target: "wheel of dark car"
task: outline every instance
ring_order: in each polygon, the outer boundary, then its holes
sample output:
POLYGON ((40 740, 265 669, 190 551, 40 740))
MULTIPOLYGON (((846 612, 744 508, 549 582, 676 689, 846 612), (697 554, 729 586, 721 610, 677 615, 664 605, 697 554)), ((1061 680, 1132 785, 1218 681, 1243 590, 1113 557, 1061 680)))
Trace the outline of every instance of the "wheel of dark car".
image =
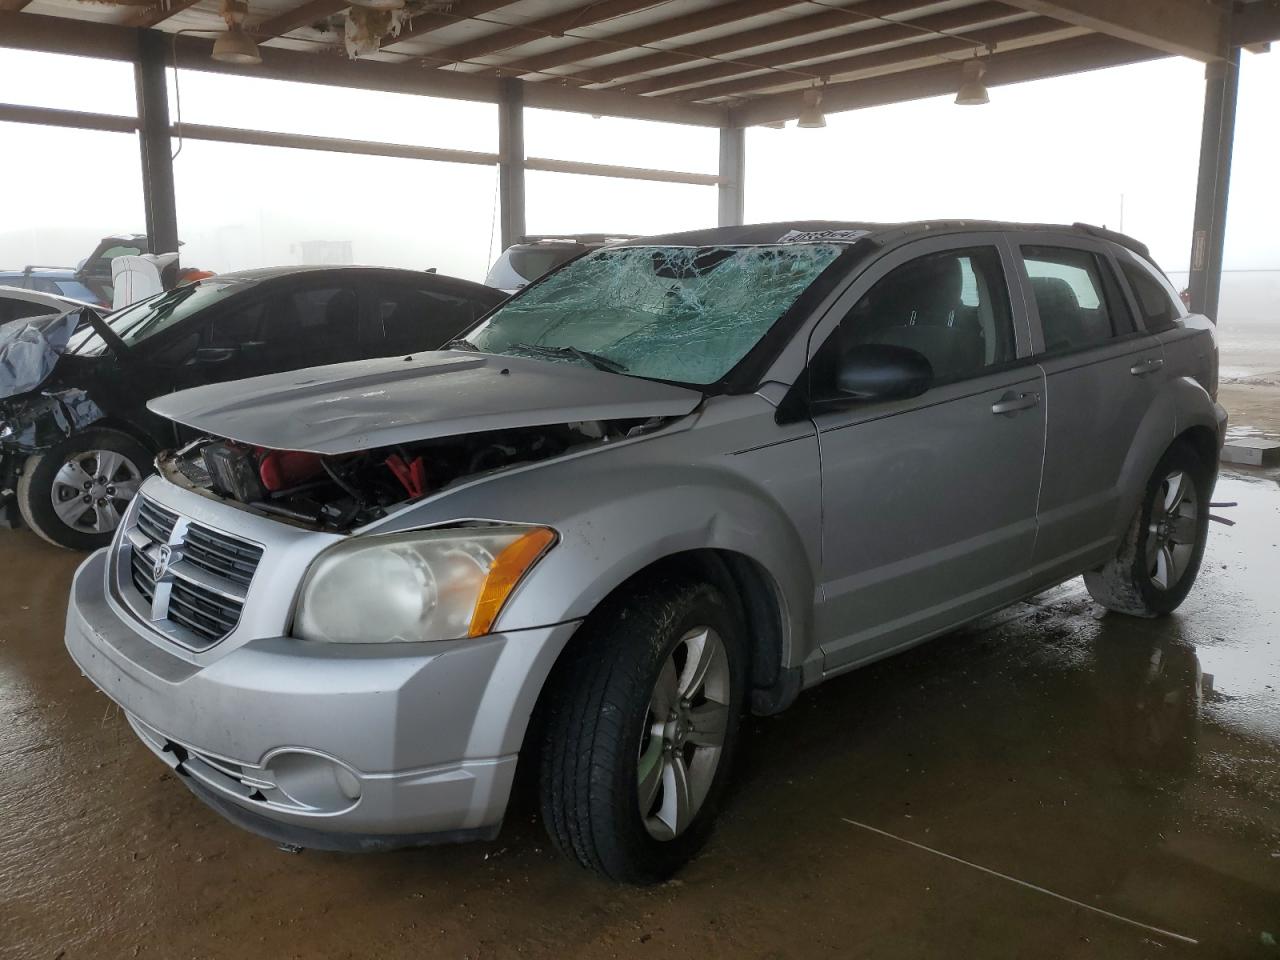
POLYGON ((665 879, 696 854, 710 833, 717 803, 725 786, 739 732, 747 677, 747 658, 740 615, 721 592, 706 583, 653 583, 612 601, 583 625, 551 693, 542 746, 540 786, 542 817, 554 844, 566 856, 615 881, 648 884, 665 879))
POLYGON ((1190 447, 1181 443, 1174 446, 1163 456, 1147 483, 1144 498, 1115 557, 1097 570, 1085 573, 1085 585, 1094 599, 1110 610, 1137 616, 1152 617, 1170 613, 1182 603, 1196 579, 1206 543, 1213 473, 1210 466, 1206 466, 1190 447))
POLYGON ((110 540, 126 507, 151 469, 152 455, 142 444, 127 434, 112 429, 96 428, 73 435, 54 447, 31 456, 25 462, 17 487, 17 499, 24 522, 42 538, 54 544, 72 549, 91 550, 106 545, 110 540))

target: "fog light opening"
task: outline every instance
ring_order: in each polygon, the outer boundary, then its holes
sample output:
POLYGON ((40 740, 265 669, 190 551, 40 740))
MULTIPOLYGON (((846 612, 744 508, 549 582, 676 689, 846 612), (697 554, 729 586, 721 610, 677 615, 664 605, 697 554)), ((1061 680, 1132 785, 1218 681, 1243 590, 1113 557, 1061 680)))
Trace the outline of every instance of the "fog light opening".
POLYGON ((298 751, 287 751, 275 755, 266 763, 264 771, 274 783, 278 790, 296 804, 323 812, 334 812, 348 808, 360 799, 361 789, 359 778, 346 766, 326 757, 298 751))

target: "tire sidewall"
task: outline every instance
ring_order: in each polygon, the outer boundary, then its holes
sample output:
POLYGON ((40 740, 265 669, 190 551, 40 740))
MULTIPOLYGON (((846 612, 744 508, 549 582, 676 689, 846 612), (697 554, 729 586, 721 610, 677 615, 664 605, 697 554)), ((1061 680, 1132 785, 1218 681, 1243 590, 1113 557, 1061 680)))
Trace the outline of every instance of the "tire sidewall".
POLYGON ((1212 471, 1187 447, 1179 445, 1171 448, 1162 458, 1149 479, 1140 511, 1131 574, 1143 602, 1150 610, 1158 614, 1166 614, 1178 607, 1194 585, 1206 545, 1212 487, 1212 471), (1179 581, 1167 590, 1154 585, 1146 563, 1146 549, 1150 532, 1152 511, 1166 475, 1179 469, 1191 477, 1197 499, 1196 540, 1191 558, 1179 581))
POLYGON ((718 590, 702 583, 691 588, 677 616, 669 620, 641 653, 645 661, 643 689, 636 689, 630 699, 624 720, 625 739, 621 755, 630 761, 616 765, 611 786, 614 803, 611 817, 632 872, 638 866, 645 879, 664 880, 695 855, 708 838, 732 768, 746 702, 747 655, 741 618, 718 590), (711 787, 693 822, 680 836, 667 841, 656 840, 646 829, 638 804, 638 756, 651 695, 663 664, 683 637, 695 627, 708 626, 721 637, 729 662, 731 675, 731 700, 724 744, 711 787))
POLYGON ((88 551, 108 545, 114 533, 96 534, 74 529, 66 525, 53 509, 51 494, 54 477, 64 464, 75 455, 97 449, 111 450, 129 458, 144 480, 152 471, 153 454, 145 446, 128 434, 113 429, 97 428, 74 434, 53 447, 29 456, 23 465, 18 487, 19 509, 26 524, 43 539, 69 549, 88 551))

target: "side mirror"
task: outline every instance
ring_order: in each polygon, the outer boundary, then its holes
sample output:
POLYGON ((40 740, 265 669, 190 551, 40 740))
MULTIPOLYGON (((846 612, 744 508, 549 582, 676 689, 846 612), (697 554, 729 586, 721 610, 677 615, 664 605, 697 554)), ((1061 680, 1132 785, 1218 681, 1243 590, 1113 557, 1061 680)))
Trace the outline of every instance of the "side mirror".
POLYGON ((933 379, 932 365, 924 355, 913 349, 885 344, 863 344, 850 349, 838 362, 836 373, 836 388, 843 398, 873 401, 910 398, 925 393, 933 379))
POLYGON ((196 350, 192 357, 192 362, 197 365, 218 365, 229 361, 239 355, 240 350, 236 347, 201 347, 196 350))

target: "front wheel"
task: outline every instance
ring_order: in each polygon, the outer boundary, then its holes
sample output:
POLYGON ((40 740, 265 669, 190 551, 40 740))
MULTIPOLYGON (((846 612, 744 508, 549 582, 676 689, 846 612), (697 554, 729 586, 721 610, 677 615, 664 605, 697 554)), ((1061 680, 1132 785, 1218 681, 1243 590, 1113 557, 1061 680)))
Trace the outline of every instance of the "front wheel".
POLYGON ((31 455, 24 464, 17 486, 17 500, 23 520, 38 535, 55 545, 78 550, 94 550, 109 543, 123 512, 150 470, 152 456, 144 446, 127 434, 107 428, 92 428, 73 435, 50 449, 31 455))
POLYGON ((1170 613, 1182 603, 1195 581, 1206 545, 1213 473, 1189 447, 1179 444, 1167 451, 1149 479, 1143 500, 1115 557, 1100 568, 1085 574, 1085 584, 1093 599, 1112 611, 1150 618, 1170 613))
POLYGON ((721 592, 707 583, 667 583, 653 584, 614 601, 585 624, 551 693, 543 741, 540 787, 543 820, 556 847, 566 856, 615 881, 650 884, 667 878, 696 854, 708 837, 738 739, 747 683, 746 645, 740 615, 721 592))

